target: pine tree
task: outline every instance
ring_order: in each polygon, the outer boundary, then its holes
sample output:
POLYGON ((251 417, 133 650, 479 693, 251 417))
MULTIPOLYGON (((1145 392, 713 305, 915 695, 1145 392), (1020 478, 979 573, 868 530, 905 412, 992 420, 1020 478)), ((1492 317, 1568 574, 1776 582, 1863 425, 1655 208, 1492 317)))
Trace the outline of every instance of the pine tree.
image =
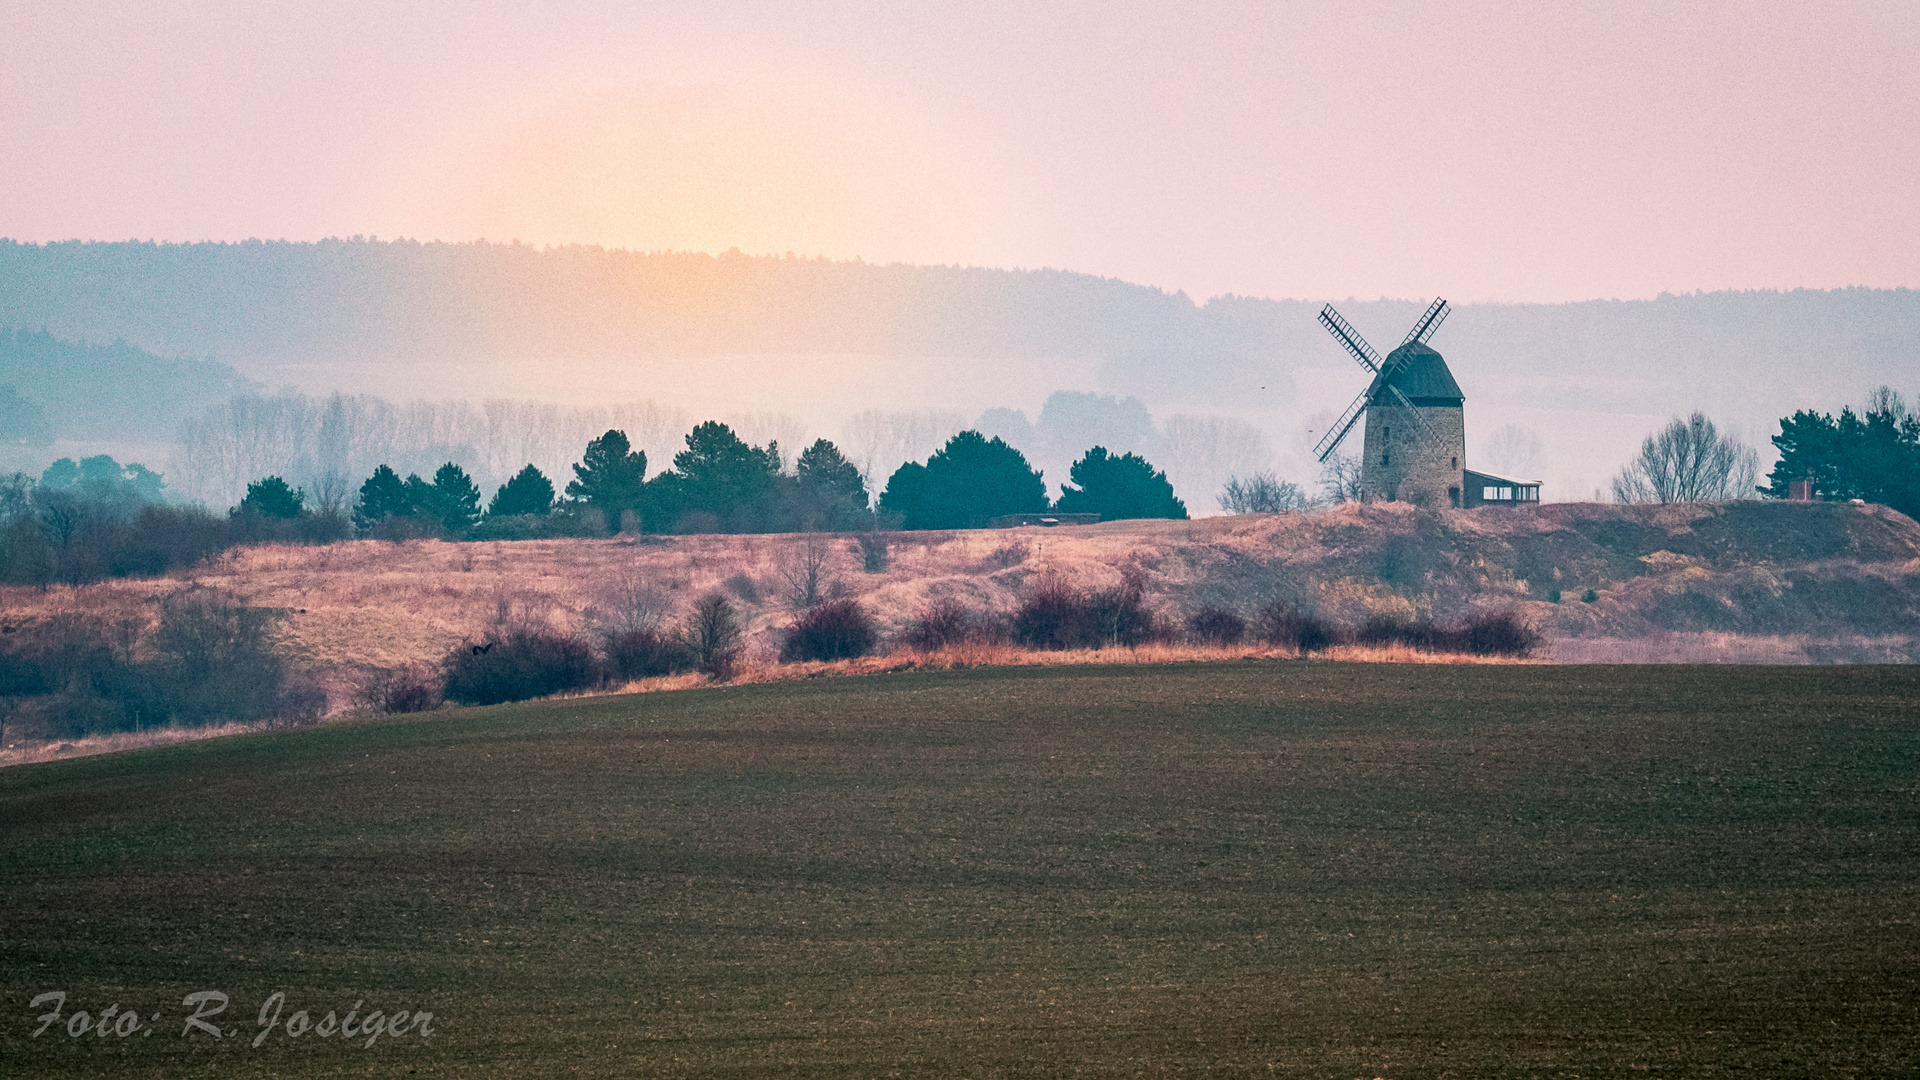
POLYGON ((469 476, 454 462, 446 462, 436 472, 432 486, 438 515, 448 531, 455 534, 462 533, 472 528, 479 521, 481 493, 469 476))
POLYGON ((517 515, 529 515, 544 516, 551 511, 555 493, 551 482, 535 465, 527 464, 521 471, 500 487, 487 507, 488 517, 501 517, 517 515))
POLYGON ((645 476, 647 461, 644 452, 631 450, 627 436, 620 430, 610 430, 587 445, 581 462, 572 465, 577 478, 569 482, 564 492, 569 498, 603 512, 610 526, 618 528, 624 511, 641 511, 645 497, 645 476))
POLYGON ((1836 500, 1856 498, 1887 505, 1911 516, 1920 513, 1920 417, 1908 414, 1896 399, 1859 415, 1845 407, 1838 417, 1803 410, 1781 420, 1781 433, 1771 439, 1782 456, 1771 472, 1766 492, 1778 498, 1786 498, 1789 482, 1810 478, 1818 498, 1836 500))
POLYGON ((414 510, 405 482, 387 464, 381 464, 361 486, 354 516, 356 525, 363 530, 370 528, 387 518, 407 516, 414 510))
POLYGON ((1103 447, 1095 446, 1070 468, 1072 486, 1065 486, 1055 509, 1063 513, 1098 513, 1102 521, 1135 518, 1161 518, 1186 519, 1188 514, 1183 502, 1175 496, 1165 472, 1156 472, 1150 463, 1135 454, 1113 456, 1103 447))
POLYGON ((833 530, 855 527, 869 507, 869 496, 858 468, 846 459, 831 441, 819 439, 799 455, 795 478, 799 495, 799 513, 802 525, 833 530))
POLYGON ((662 474, 649 486, 653 502, 666 522, 684 528, 694 521, 704 521, 700 527, 748 533, 766 528, 773 516, 773 498, 780 466, 777 445, 759 449, 744 442, 725 424, 709 421, 696 426, 686 437, 687 449, 675 455, 672 470, 662 474))
POLYGON ((294 519, 300 516, 304 507, 304 494, 301 490, 293 488, 282 478, 275 475, 248 484, 245 495, 236 510, 241 513, 250 513, 260 517, 280 519, 294 519))
POLYGON ((882 509, 902 514, 905 529, 981 528, 993 517, 1007 514, 1044 512, 1049 506, 1043 478, 1020 452, 997 437, 989 440, 976 430, 958 432, 923 465, 907 462, 893 475, 879 501, 882 509))

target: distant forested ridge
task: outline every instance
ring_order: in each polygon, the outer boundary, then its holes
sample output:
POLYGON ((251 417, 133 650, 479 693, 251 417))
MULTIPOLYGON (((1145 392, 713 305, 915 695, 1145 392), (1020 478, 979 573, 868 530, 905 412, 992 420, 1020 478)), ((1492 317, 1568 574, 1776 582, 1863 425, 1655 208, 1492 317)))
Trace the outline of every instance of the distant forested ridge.
POLYGON ((66 439, 169 440, 176 435, 180 418, 232 396, 260 388, 228 365, 210 360, 170 359, 154 355, 118 340, 107 346, 64 340, 46 332, 0 328, 0 387, 8 387, 43 414, 53 436, 66 439))
MULTIPOLYGON (((818 434, 845 446, 877 485, 904 458, 921 456, 962 426, 976 426, 1025 450, 1054 486, 1087 445, 1139 452, 1164 467, 1195 513, 1209 509, 1225 475, 1192 462, 1228 458, 1309 483, 1319 469, 1307 450, 1364 383, 1363 374, 1314 320, 1322 302, 1225 296, 1198 303, 1184 294, 1068 271, 893 265, 823 259, 351 238, 316 242, 0 244, 0 324, 111 350, 119 340, 151 357, 210 357, 265 385, 408 402, 519 399, 593 410, 637 402, 736 421, 776 413, 783 447, 818 434), (937 417, 924 438, 886 452, 865 418, 872 413, 937 417), (1225 455, 1204 443, 1225 430, 1257 429, 1256 447, 1225 455), (1055 405, 1098 398, 1127 406, 1078 417, 1055 405), (1181 448, 1142 441, 1149 424, 1181 448), (1075 435, 1055 448, 1046 433, 1065 427, 1075 435)), ((1750 445, 1765 447, 1780 418, 1806 408, 1832 414, 1879 385, 1920 392, 1920 289, 1845 289, 1706 293, 1554 304, 1460 303, 1434 340, 1467 395, 1468 465, 1545 481, 1547 499, 1594 498, 1645 436, 1670 418, 1700 411, 1750 445)), ((1396 345, 1431 297, 1335 302, 1382 352, 1396 345)), ((83 419, 126 437, 202 413, 162 394, 91 411, 83 419)), ((42 397, 19 385, 0 450, 27 455, 47 436, 28 406, 42 397)), ((182 461, 169 471, 177 491, 202 491, 182 461)), ((223 482, 201 494, 218 502, 238 491, 223 482)), ((530 452, 496 464, 511 469, 543 458, 530 452)), ((414 441, 461 443, 428 431, 414 441)), ((229 470, 232 483, 261 473, 229 470)))
POLYGON ((0 325, 46 327, 61 336, 85 340, 126 339, 158 352, 302 361, 393 357, 636 357, 770 352, 923 356, 1098 357, 1129 365, 1200 347, 1214 359, 1271 353, 1256 324, 1236 326, 1181 295, 1077 273, 872 264, 820 259, 616 251, 590 247, 537 248, 522 244, 352 240, 178 244, 66 242, 39 245, 0 240, 0 325))
MULTIPOLYGON (((1219 297, 1200 305, 1178 293, 1065 271, 916 266, 738 254, 660 253, 478 242, 457 244, 354 240, 182 244, 0 241, 0 326, 42 328, 71 341, 127 341, 156 355, 213 356, 258 374, 264 364, 349 360, 639 358, 754 353, 860 354, 909 357, 1080 358, 1100 361, 1100 388, 1160 405, 1272 386, 1277 400, 1293 368, 1338 360, 1338 351, 1313 321, 1320 302, 1219 297)), ((1712 371, 1711 395, 1732 395, 1771 414, 1798 388, 1830 382, 1850 393, 1881 382, 1905 382, 1920 351, 1920 291, 1859 289, 1716 293, 1560 304, 1459 304, 1439 343, 1450 357, 1459 353, 1470 396, 1524 395, 1531 404, 1601 411, 1685 411, 1647 407, 1649 395, 1712 371)), ((1340 304, 1384 352, 1427 297, 1340 304)))

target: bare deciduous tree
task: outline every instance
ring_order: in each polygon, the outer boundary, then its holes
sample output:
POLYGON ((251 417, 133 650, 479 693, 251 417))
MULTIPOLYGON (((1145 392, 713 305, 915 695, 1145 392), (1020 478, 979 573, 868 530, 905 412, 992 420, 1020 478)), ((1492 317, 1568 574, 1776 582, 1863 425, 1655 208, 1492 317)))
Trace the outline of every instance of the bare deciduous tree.
POLYGON ((1313 502, 1296 483, 1280 479, 1270 472, 1257 472, 1244 479, 1230 475, 1218 498, 1221 509, 1233 514, 1298 512, 1312 508, 1313 502))
POLYGON ((869 491, 876 493, 884 489, 890 476, 905 461, 923 459, 938 449, 954 434, 968 426, 965 417, 949 411, 893 412, 865 410, 850 417, 845 427, 841 444, 848 459, 858 468, 869 491))
POLYGON ((1328 458, 1323 465, 1320 481, 1325 498, 1332 503, 1362 500, 1363 494, 1361 461, 1356 457, 1342 454, 1337 454, 1328 458))
POLYGON ((595 619, 611 637, 634 632, 653 633, 660 628, 672 606, 669 597, 653 578, 643 573, 638 566, 629 564, 618 567, 602 581, 596 593, 595 619))
POLYGON ((1758 452, 1730 436, 1723 436, 1704 414, 1696 411, 1686 419, 1674 418, 1665 428, 1645 440, 1640 451, 1614 478, 1612 485, 1615 501, 1623 503, 1668 503, 1721 501, 1752 496, 1758 476, 1758 452))
POLYGON ((445 461, 459 462, 485 490, 503 482, 530 462, 550 476, 563 475, 590 439, 611 428, 625 431, 634 447, 645 450, 653 462, 669 461, 688 425, 685 411, 648 401, 583 407, 497 399, 474 405, 464 401, 420 401, 397 403, 366 395, 334 395, 323 399, 290 392, 270 396, 240 395, 183 420, 167 475, 172 489, 180 496, 222 506, 238 499, 247 483, 266 475, 282 475, 312 492, 321 477, 336 473, 353 486, 383 462, 399 472, 429 474, 445 461))
MULTIPOLYGON (((726 422, 742 440, 752 445, 768 447, 778 453, 780 471, 788 471, 793 467, 795 457, 806 444, 807 427, 804 421, 790 412, 750 411, 732 414, 726 422)), ((663 463, 671 458, 659 458, 663 463)))
POLYGON ((1539 473, 1543 444, 1540 434, 1532 429, 1508 423, 1496 428, 1482 443, 1476 451, 1476 468, 1483 468, 1507 477, 1530 478, 1539 473))
POLYGON ((775 557, 775 569, 787 587, 787 603, 793 610, 802 611, 811 609, 826 597, 832 583, 831 560, 831 546, 825 536, 819 533, 808 533, 784 546, 775 557))
POLYGON ((1867 396, 1865 415, 1884 414, 1891 417, 1897 422, 1905 418, 1908 411, 1902 395, 1891 386, 1883 384, 1870 390, 1867 396))
POLYGON ((1261 431, 1245 421, 1214 415, 1174 414, 1166 419, 1161 428, 1159 465, 1164 468, 1176 491, 1196 505, 1209 493, 1218 491, 1231 475, 1248 475, 1271 466, 1274 457, 1261 431))

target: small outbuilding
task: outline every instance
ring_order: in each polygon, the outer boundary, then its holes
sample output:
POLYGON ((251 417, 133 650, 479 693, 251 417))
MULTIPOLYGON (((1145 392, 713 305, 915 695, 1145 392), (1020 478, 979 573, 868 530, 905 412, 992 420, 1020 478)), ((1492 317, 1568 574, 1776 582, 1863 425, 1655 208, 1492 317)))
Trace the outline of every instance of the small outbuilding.
POLYGON ((1541 481, 1506 478, 1469 469, 1462 472, 1464 477, 1461 506, 1468 507, 1485 505, 1506 506, 1538 505, 1540 498, 1541 481))

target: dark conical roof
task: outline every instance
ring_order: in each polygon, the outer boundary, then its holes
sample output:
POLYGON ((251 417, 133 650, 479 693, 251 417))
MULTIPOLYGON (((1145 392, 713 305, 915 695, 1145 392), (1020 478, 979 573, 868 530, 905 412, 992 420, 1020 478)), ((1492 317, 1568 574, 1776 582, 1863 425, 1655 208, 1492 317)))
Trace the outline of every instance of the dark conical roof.
POLYGON ((1463 402, 1463 394, 1440 353, 1421 343, 1411 342, 1397 348, 1388 354, 1382 373, 1375 378, 1369 393, 1369 402, 1376 404, 1397 404, 1393 399, 1384 396, 1388 380, 1416 405, 1429 406, 1460 406, 1463 402))

